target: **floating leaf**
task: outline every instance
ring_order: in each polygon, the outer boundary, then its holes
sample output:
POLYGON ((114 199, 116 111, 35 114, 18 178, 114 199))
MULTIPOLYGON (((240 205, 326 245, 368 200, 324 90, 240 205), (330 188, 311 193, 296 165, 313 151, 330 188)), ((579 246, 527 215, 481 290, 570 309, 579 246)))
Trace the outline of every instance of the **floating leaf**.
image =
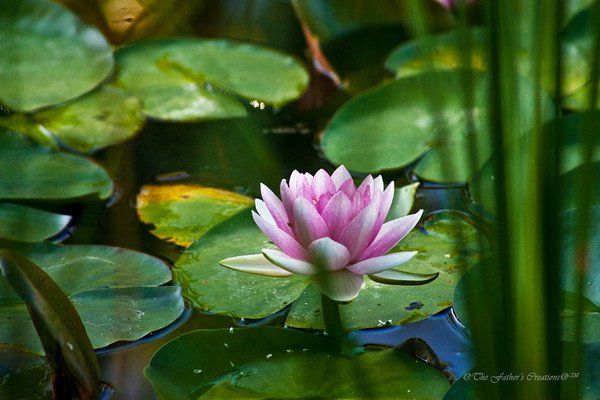
MULTIPOLYGON (((583 343, 591 343, 600 341, 600 282, 598 278, 600 274, 600 205, 596 205, 591 208, 591 231, 589 239, 588 258, 590 262, 588 268, 584 290, 584 303, 583 314, 584 324, 583 343)), ((575 299, 577 275, 574 250, 575 236, 575 225, 577 218, 575 208, 562 212, 560 219, 565 238, 562 242, 563 249, 561 294, 563 302, 562 320, 563 326, 563 340, 574 341, 575 316, 575 299)), ((454 295, 454 305, 456 313, 461 322, 468 326, 469 321, 466 304, 468 288, 478 288, 472 290, 482 290, 481 294, 485 296, 485 290, 477 286, 482 281, 481 270, 487 266, 483 264, 475 267, 464 275, 456 287, 454 295)), ((478 309, 474 312, 487 314, 489 310, 478 309)))
MULTIPOLYGON (((588 111, 559 118, 548 122, 544 127, 546 135, 552 135, 559 131, 564 135, 564 140, 561 158, 560 177, 560 185, 563 196, 563 209, 573 208, 576 204, 577 191, 573 188, 578 175, 588 172, 583 169, 582 148, 586 129, 597 129, 596 134, 600 134, 600 111, 588 111)), ((490 159, 483 166, 470 180, 469 185, 472 196, 477 205, 490 215, 495 212, 494 176, 492 160, 490 159)), ((593 168, 600 168, 600 144, 592 154, 593 168)), ((593 189, 594 203, 600 204, 600 190, 593 189)), ((510 152, 522 152, 525 147, 521 145, 511 147, 510 152)))
MULTIPOLYGON (((405 251, 418 250, 419 252, 411 261, 401 266, 399 270, 416 273, 427 274, 439 273, 438 277, 431 282, 420 286, 401 286, 382 284, 365 278, 365 284, 359 296, 350 304, 340 306, 341 317, 345 327, 351 329, 375 327, 390 324, 402 324, 418 321, 436 313, 452 305, 454 289, 462 274, 480 258, 476 251, 477 235, 481 234, 459 213, 446 211, 434 214, 427 218, 422 229, 413 230, 393 251, 405 251), (411 307, 411 303, 419 303, 419 308, 411 307)), ((311 285, 293 305, 285 322, 290 326, 304 328, 323 328, 319 292, 311 285)))
MULTIPOLYGON (((461 68, 468 68, 484 72, 489 70, 488 50, 488 32, 486 28, 480 27, 474 27, 465 31, 461 30, 454 30, 438 34, 422 37, 405 42, 392 51, 385 62, 385 67, 399 78, 427 71, 429 69, 438 69, 451 70, 461 68)), ((577 47, 565 42, 563 49, 564 66, 563 95, 574 92, 583 86, 589 78, 590 66, 577 47)), ((531 64, 530 57, 525 51, 520 51, 516 65, 520 73, 526 78, 531 64)), ((550 92, 554 89, 554 77, 547 73, 541 79, 545 89, 550 92)))
MULTIPOLYGON (((449 71, 433 71, 405 77, 380 86, 357 96, 343 106, 333 117, 325 129, 321 145, 326 157, 336 165, 343 165, 357 172, 375 172, 406 167, 423 157, 415 170, 416 174, 425 179, 434 181, 455 182, 464 181, 476 171, 469 170, 469 134, 477 137, 479 168, 490 155, 487 107, 488 98, 486 76, 463 70, 449 71), (465 109, 464 89, 465 81, 470 75, 474 80, 474 99, 472 109, 465 109), (474 132, 469 129, 469 119, 473 120, 474 132)), ((543 96, 543 119, 551 117, 550 97, 543 96)), ((520 128, 525 132, 534 121, 523 120, 520 128)), ((532 89, 525 79, 519 87, 523 92, 532 89)))
POLYGON ((71 220, 70 216, 51 213, 33 208, 25 206, 8 203, 0 203, 0 238, 24 242, 38 242, 53 236, 63 230, 71 220))
POLYGON ((148 185, 143 187, 137 197, 137 210, 139 218, 145 223, 155 226, 151 233, 161 238, 185 247, 193 241, 198 239, 210 228, 253 205, 253 200, 249 197, 225 190, 194 185, 148 185))
POLYGON ((92 27, 87 26, 66 8, 49 0, 3 0, 0 4, 0 68, 0 102, 18 111, 29 111, 70 100, 91 90, 107 77, 113 69, 113 60, 112 49, 99 31, 92 27))
POLYGON ((131 138, 142 126, 144 122, 140 101, 118 89, 110 86, 103 86, 99 90, 61 106, 29 115, 13 114, 0 119, 0 124, 14 130, 27 134, 35 139, 42 138, 44 144, 49 135, 68 147, 81 152, 91 152, 112 145, 117 144, 131 138))
POLYGON ((28 138, 16 133, 0 130, 0 194, 0 199, 66 199, 92 195, 96 195, 103 199, 109 197, 113 190, 112 182, 106 171, 98 165, 83 157, 56 151, 34 143, 28 138))
MULTIPOLYGON (((306 328, 323 328, 321 310, 320 293, 309 281, 308 277, 297 275, 286 277, 266 277, 230 270, 218 265, 219 261, 229 257, 259 253, 263 247, 274 247, 255 225, 248 212, 243 212, 213 228, 186 250, 174 267, 175 278, 184 288, 184 293, 195 307, 217 313, 247 318, 259 318, 267 316, 294 302, 286 322, 290 326, 306 328)), ((402 267, 402 271, 426 274, 441 274, 434 281, 422 286, 400 286, 380 284, 368 279, 358 298, 348 305, 340 306, 345 325, 349 328, 363 328, 376 327, 389 320, 394 323, 406 323, 419 320, 450 306, 455 285, 463 271, 479 257, 473 250, 476 232, 473 226, 460 216, 451 212, 445 212, 431 216, 425 224, 424 230, 415 230, 406 237, 396 251, 419 250, 419 254, 402 267), (423 304, 420 309, 405 309, 416 300, 423 304), (456 246, 459 242, 462 248, 457 253, 456 246)))
MULTIPOLYGON (((100 348, 121 340, 136 340, 173 322, 183 311, 184 304, 178 286, 160 286, 170 281, 171 275, 168 266, 156 258, 137 252, 120 248, 92 245, 81 245, 59 246, 45 243, 34 245, 13 245, 14 249, 42 268, 70 298, 81 318, 94 348, 100 348)), ((41 352, 41 346, 25 305, 4 281, 0 278, 0 342, 18 344, 37 352, 41 352)))
POLYGON ((122 49, 117 54, 117 60, 120 67, 117 79, 117 84, 143 100, 146 115, 159 119, 187 121, 245 116, 245 107, 231 94, 237 94, 252 101, 281 105, 298 97, 305 89, 308 83, 308 74, 299 62, 292 57, 261 46, 224 40, 207 40, 192 38, 176 38, 141 42, 122 49))
POLYGON ((272 248, 274 247, 253 222, 249 212, 242 212, 210 230, 199 240, 186 249, 173 268, 175 280, 182 285, 184 294, 196 308, 204 309, 216 313, 248 318, 261 318, 271 315, 297 299, 308 284, 309 280, 306 276, 295 275, 288 277, 270 277, 254 275, 230 270, 219 265, 219 261, 232 256, 260 253, 262 248, 272 248))
POLYGON ((159 397, 165 400, 180 400, 192 398, 215 399, 226 392, 231 398, 244 399, 273 398, 341 398, 345 399, 386 398, 423 400, 440 398, 448 387, 448 382, 441 372, 421 361, 398 350, 368 349, 362 355, 352 358, 342 356, 338 347, 328 340, 307 333, 271 327, 256 328, 197 330, 181 336, 159 349, 144 372, 159 397), (360 379, 351 378, 360 370, 360 379))

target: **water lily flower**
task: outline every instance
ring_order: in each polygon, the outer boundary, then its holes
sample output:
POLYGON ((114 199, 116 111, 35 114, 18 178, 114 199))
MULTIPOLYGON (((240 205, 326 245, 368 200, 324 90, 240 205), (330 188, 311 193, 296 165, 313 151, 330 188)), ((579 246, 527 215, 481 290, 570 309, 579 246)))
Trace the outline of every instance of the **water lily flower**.
POLYGON ((390 183, 385 190, 382 177, 367 176, 357 188, 346 167, 340 166, 331 176, 321 168, 315 175, 293 171, 289 181, 282 180, 280 187, 281 200, 267 186, 261 185, 262 200, 256 198, 256 212, 252 210, 252 215, 259 228, 280 250, 264 248, 262 254, 244 255, 223 260, 219 263, 227 268, 256 274, 281 277, 297 274, 310 276, 313 283, 326 295, 334 301, 349 302, 357 296, 364 282, 364 275, 368 275, 375 280, 388 283, 421 284, 433 280, 438 275, 412 274, 390 269, 405 263, 415 256, 416 251, 405 251, 386 254, 413 229, 420 219, 423 211, 385 222, 394 196, 394 183, 390 183))

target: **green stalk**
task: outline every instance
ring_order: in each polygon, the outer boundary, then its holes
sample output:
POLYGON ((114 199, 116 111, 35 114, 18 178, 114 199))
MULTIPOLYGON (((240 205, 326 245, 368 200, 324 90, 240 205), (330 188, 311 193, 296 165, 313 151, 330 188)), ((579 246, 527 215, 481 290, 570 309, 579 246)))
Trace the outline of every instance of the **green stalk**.
POLYGON ((346 338, 346 336, 341 319, 339 307, 338 303, 332 300, 324 294, 321 295, 323 318, 325 325, 326 330, 329 336, 337 342, 343 344, 346 338))

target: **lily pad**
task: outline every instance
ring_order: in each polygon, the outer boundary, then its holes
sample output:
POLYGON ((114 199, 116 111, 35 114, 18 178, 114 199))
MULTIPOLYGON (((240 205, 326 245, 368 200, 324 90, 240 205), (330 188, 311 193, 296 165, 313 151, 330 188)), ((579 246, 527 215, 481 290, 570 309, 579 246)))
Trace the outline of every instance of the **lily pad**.
MULTIPOLYGON (((184 287, 184 294, 195 307, 216 313, 246 318, 259 318, 267 316, 294 302, 286 321, 289 326, 323 329, 319 291, 310 283, 308 277, 297 275, 283 278, 260 276, 230 270, 217 265, 220 260, 234 256, 260 253, 262 248, 273 246, 253 222, 248 212, 243 212, 211 229, 199 240, 193 243, 183 254, 174 267, 175 279, 184 287)), ((368 279, 358 298, 348 305, 340 306, 345 326, 349 328, 369 328, 391 323, 406 323, 419 320, 450 306, 455 286, 462 273, 478 256, 473 247, 477 233, 473 226, 456 213, 444 212, 429 217, 422 230, 415 230, 406 237, 395 251, 420 250, 419 254, 408 263, 402 266, 402 271, 422 273, 440 273, 439 277, 431 283, 420 286, 400 286, 380 284, 368 279), (420 308, 415 309, 409 305, 417 301, 423 304, 420 308), (456 246, 461 243, 461 249, 457 251, 456 246)))
POLYGON ((297 299, 308 284, 308 277, 297 275, 286 277, 270 277, 248 274, 230 270, 219 265, 219 261, 232 256, 260 253, 262 248, 275 248, 258 228, 251 217, 250 212, 242 212, 210 230, 199 240, 186 249, 173 268, 174 279, 182 285, 184 295, 194 307, 210 311, 215 313, 247 318, 262 318, 277 312, 297 299))
POLYGON ((56 151, 41 145, 32 142, 29 138, 17 133, 0 130, 0 195, 0 199, 67 199, 95 195, 101 198, 106 198, 110 196, 113 188, 111 179, 103 168, 84 157, 56 151))
MULTIPOLYGON (((488 50, 488 32, 486 28, 480 27, 474 27, 465 31, 461 30, 453 30, 439 34, 421 37, 404 43, 391 52, 385 63, 385 68, 394 73, 398 78, 420 73, 432 69, 454 70, 460 68, 468 68, 484 72, 489 70, 488 50)), ((569 43, 563 43, 563 59, 565 64, 563 86, 563 96, 576 91, 586 84, 589 79, 590 66, 582 54, 579 48, 569 43)), ((526 78, 531 62, 531 58, 526 51, 521 51, 515 65, 526 78)), ((549 75, 542 76, 542 83, 549 92, 553 91, 554 77, 549 75)))
POLYGON ((195 240, 199 239, 210 228, 253 205, 253 199, 237 193, 220 189, 191 185, 148 185, 143 187, 137 197, 137 210, 139 218, 145 223, 153 225, 152 233, 158 237, 185 247, 195 240))
MULTIPOLYGON (((326 157, 336 165, 343 165, 357 172, 375 172, 406 167, 423 157, 414 172, 425 180, 448 182, 463 182, 476 171, 469 170, 469 135, 474 134, 477 141, 479 168, 490 155, 487 104, 488 100, 486 75, 460 70, 449 71, 433 71, 405 77, 380 86, 353 98, 338 111, 325 129, 321 145, 326 157), (465 109, 464 84, 468 75, 474 79, 474 100, 470 109, 465 109), (469 128, 469 119, 473 119, 474 133, 469 128)), ((549 97, 544 97, 544 120, 551 115, 549 97)), ((525 80, 519 87, 524 91, 531 89, 525 80)), ((529 121, 523 121, 522 130, 526 131, 529 121)), ((534 104, 523 104, 525 108, 534 104)))
POLYGON ((424 362, 398 350, 367 349, 364 354, 351 358, 340 355, 340 349, 331 341, 307 333, 271 327, 233 329, 197 330, 181 336, 159 349, 144 372, 159 397, 166 400, 209 398, 219 398, 216 393, 228 393, 232 398, 245 399, 268 398, 342 398, 346 399, 383 398, 424 400, 441 398, 449 385, 442 373, 424 362), (359 372, 360 379, 352 379, 359 372))
MULTIPOLYGON (((392 251, 408 251, 415 250, 420 251, 412 260, 401 267, 403 271, 429 274, 439 272, 439 276, 433 282, 419 286, 397 286, 378 283, 366 277, 365 284, 358 297, 351 303, 339 307, 344 326, 350 329, 369 328, 394 324, 403 324, 418 321, 451 306, 454 289, 463 273, 480 258, 477 249, 477 235, 481 234, 458 212, 446 211, 434 214, 427 218, 422 228, 414 230, 392 251)), ((319 292, 311 285, 293 305, 286 320, 287 325, 300 328, 324 328, 322 318, 319 292)))
MULTIPOLYGON (((121 340, 136 340, 173 322, 183 311, 184 306, 179 286, 160 286, 172 280, 168 265, 153 257, 127 249, 94 245, 80 245, 60 246, 47 243, 41 243, 36 245, 13 245, 14 249, 42 268, 60 287, 69 297, 80 315, 94 348, 100 348, 121 340)), ((36 352, 41 352, 41 345, 25 305, 4 280, 0 278, 0 342, 17 344, 36 352)))
POLYGON ((38 242, 51 237, 63 230, 71 220, 71 216, 52 213, 21 205, 6 203, 0 203, 0 238, 23 242, 38 242))
POLYGON ((117 60, 120 67, 116 84, 143 100, 146 115, 159 119, 185 121, 245 116, 246 112, 244 105, 233 96, 238 95, 248 99, 259 107, 261 103, 281 105, 299 97, 308 85, 308 75, 302 65, 292 57, 261 46, 224 40, 211 40, 192 38, 175 38, 140 42, 120 50, 117 54, 117 60))
POLYGON ((105 86, 90 94, 61 106, 33 114, 13 114, 0 119, 0 124, 14 130, 27 134, 35 139, 42 137, 44 144, 50 135, 50 140, 57 141, 76 151, 85 152, 90 152, 128 140, 143 126, 144 121, 140 101, 118 89, 110 86, 105 86))
POLYGON ((90 91, 108 76, 113 68, 113 56, 111 47, 97 29, 86 25, 68 9, 49 0, 3 0, 0 4, 0 52, 3 56, 0 60, 0 102, 17 111, 32 111, 39 108, 64 102, 90 91))
MULTIPOLYGON (((563 210, 575 207, 578 193, 574 186, 579 175, 588 172, 581 168, 583 163, 582 154, 584 135, 587 129, 596 129, 596 134, 600 134, 600 111, 595 110, 570 115, 553 120, 547 123, 544 127, 546 135, 554 135, 553 129, 560 130, 565 137, 560 169, 560 185, 563 191, 563 210)), ((492 160, 490 158, 483 166, 470 180, 469 185, 473 199, 480 208, 491 215, 495 212, 494 176, 492 160)), ((592 155, 593 168, 600 168, 600 145, 597 145, 592 155)), ((600 190, 594 190, 594 203, 600 203, 600 190)), ((517 152, 524 151, 524 146, 513 146, 510 151, 517 152)))
MULTIPOLYGON (((600 341, 600 282, 598 278, 600 274, 600 205, 594 205, 592 209, 591 223, 592 231, 589 238, 588 258, 590 262, 587 273, 584 289, 584 301, 583 308, 584 330, 582 339, 584 343, 591 343, 600 341)), ((575 313, 575 299, 577 275, 575 271, 574 248, 575 237, 574 233, 574 224, 577 220, 576 210, 572 209, 562 213, 560 219, 565 236, 562 242, 563 247, 562 276, 562 307, 563 340, 574 341, 575 313)), ((481 271, 486 265, 479 265, 467 272, 457 285, 454 295, 454 305, 456 313, 461 322, 468 326, 468 317, 466 302, 468 298, 467 293, 467 287, 477 287, 482 280, 481 271)), ((490 310, 477 309, 477 313, 486 313, 490 310)))

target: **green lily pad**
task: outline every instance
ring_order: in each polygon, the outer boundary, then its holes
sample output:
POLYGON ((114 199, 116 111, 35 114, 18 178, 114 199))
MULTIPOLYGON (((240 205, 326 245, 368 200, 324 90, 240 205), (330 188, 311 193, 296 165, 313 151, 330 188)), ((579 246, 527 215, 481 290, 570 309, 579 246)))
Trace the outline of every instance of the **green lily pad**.
POLYGON ((244 105, 232 95, 238 95, 248 99, 253 106, 264 108, 264 104, 281 105, 297 98, 307 87, 308 75, 302 65, 292 57, 261 46, 224 40, 208 40, 192 38, 175 38, 140 42, 120 50, 117 54, 117 60, 120 67, 116 84, 143 100, 146 115, 159 119, 186 121, 244 116, 246 112, 244 105))
POLYGON ((0 203, 0 238, 23 242, 38 242, 54 236, 65 228, 71 220, 71 216, 57 214, 48 212, 25 206, 8 203, 0 203))
POLYGON ((383 398, 424 400, 441 398, 449 385, 442 373, 424 362, 398 350, 367 349, 364 354, 351 358, 340 355, 340 348, 330 341, 307 333, 271 327, 256 328, 199 330, 188 333, 168 343, 156 352, 144 372, 159 397, 166 400, 217 398, 218 394, 227 393, 237 399, 275 398, 342 398, 346 399, 383 398), (360 379, 353 378, 358 372, 360 379))
POLYGON ((90 94, 61 106, 33 114, 12 114, 0 119, 0 125, 4 125, 10 129, 27 134, 35 139, 42 138, 42 143, 46 143, 49 135, 52 142, 57 141, 72 149, 82 152, 90 152, 128 140, 141 128, 144 122, 140 101, 118 89, 110 86, 105 86, 90 94))
MULTIPOLYGON (((582 339, 584 343, 600 342, 600 282, 598 278, 600 274, 600 205, 596 205, 592 207, 591 225, 592 231, 588 240, 590 245, 588 255, 590 262, 586 277, 586 283, 584 287, 584 301, 583 308, 584 330, 582 339)), ((575 271, 574 248, 575 237, 574 233, 574 225, 577 220, 575 208, 562 212, 560 219, 565 234, 562 243, 563 248, 562 275, 562 289, 561 294, 563 303, 562 307, 563 340, 572 341, 575 327, 575 299, 577 275, 575 271)), ((469 325, 466 301, 468 300, 467 287, 477 287, 482 280, 481 275, 482 266, 478 266, 467 272, 457 285, 454 295, 454 307, 457 315, 463 324, 469 325)), ((489 312, 481 309, 477 313, 489 312)))
MULTIPOLYGON (((477 230, 457 212, 446 211, 434 214, 427 218, 422 229, 414 229, 393 251, 420 251, 413 259, 401 267, 403 271, 429 274, 439 272, 439 276, 433 282, 419 286, 400 286, 381 284, 366 278, 365 285, 358 296, 352 303, 339 306, 344 327, 351 329, 369 328, 394 324, 402 324, 419 321, 452 305, 452 299, 455 287, 464 272, 480 258, 477 249, 477 230)), ((319 292, 311 285, 293 305, 286 320, 287 325, 300 328, 324 328, 322 318, 319 292)))
POLYGON ((56 151, 32 142, 29 138, 17 133, 0 130, 0 195, 0 199, 65 199, 96 195, 101 198, 106 198, 110 196, 113 188, 111 180, 106 171, 98 165, 83 157, 56 151))
MULTIPOLYGON (((555 134, 552 129, 560 130, 565 137, 560 169, 560 185, 563 189, 563 209, 573 208, 576 204, 577 192, 574 187, 578 175, 587 172, 581 168, 583 163, 582 154, 584 135, 587 129, 597 129, 600 125, 600 112, 595 110, 571 115, 550 121, 544 127, 547 135, 555 134)), ((483 166, 469 181, 469 185, 472 196, 477 205, 490 214, 495 212, 494 176, 492 160, 490 159, 483 166)), ((600 145, 598 145, 592 154, 593 168, 598 168, 600 164, 600 145)), ((594 190, 594 203, 600 203, 600 190, 594 190)), ((524 147, 515 145, 509 150, 514 152, 523 151, 524 147)), ((596 134, 600 134, 599 130, 596 134)))
MULTIPOLYGON (((171 274, 167 265, 158 259, 141 253, 120 248, 94 245, 80 245, 60 246, 47 243, 41 243, 36 245, 15 245, 14 249, 42 268, 70 298, 81 318, 94 348, 100 348, 121 340, 136 340, 171 323, 181 315, 184 305, 179 286, 161 286, 171 280, 171 274)), ((4 280, 0 278, 0 342, 18 344, 33 351, 41 352, 41 345, 25 305, 4 280)))
POLYGON ((3 0, 0 4, 0 68, 0 102, 17 111, 31 111, 39 108, 64 102, 90 91, 108 76, 113 68, 113 60, 112 49, 99 31, 86 25, 76 16, 66 8, 49 0, 3 0))
MULTIPOLYGON (((490 155, 487 106, 488 96, 485 75, 463 70, 449 71, 433 71, 405 77, 380 86, 357 96, 343 106, 333 117, 325 130, 321 145, 326 157, 336 165, 345 165, 348 169, 360 172, 375 172, 406 167, 423 157, 414 172, 425 180, 448 182, 464 181, 475 172, 469 169, 468 145, 470 132, 468 118, 472 119, 478 147, 479 168, 490 155), (472 108, 465 111, 465 80, 470 74, 474 81, 474 99, 472 108), (448 162, 453 166, 452 171, 448 168, 448 162)), ((547 106, 544 111, 544 120, 550 116, 552 110, 547 106)), ((519 90, 526 91, 529 85, 523 80, 519 90)), ((550 106, 550 99, 545 97, 544 105, 550 106)), ((524 123, 522 130, 528 129, 524 123)))
POLYGON ((143 187, 137 197, 137 212, 141 221, 154 226, 151 232, 158 237, 185 247, 201 237, 212 227, 234 215, 254 205, 253 199, 230 191, 194 185, 148 185, 143 187))
MULTIPOLYGON (((454 30, 438 34, 418 38, 404 43, 392 51, 385 62, 385 67, 399 78, 424 72, 430 69, 454 70, 460 68, 468 68, 483 72, 489 70, 488 51, 487 45, 488 33, 487 28, 479 27, 473 27, 466 31, 454 30)), ((573 93, 586 84, 589 79, 590 66, 577 47, 569 43, 565 43, 563 47, 563 59, 565 63, 563 87, 563 95, 573 93)), ((516 63, 518 70, 526 77, 530 62, 530 58, 527 52, 522 50, 516 63)), ((554 76, 547 75, 542 78, 543 85, 549 92, 553 90, 554 76)))
POLYGON ((52 372, 45 359, 38 354, 31 352, 14 345, 0 344, 0 398, 5 399, 52 399, 52 372))
POLYGON ((212 228, 200 239, 187 248, 174 266, 173 271, 175 280, 182 285, 184 295, 194 307, 210 311, 215 313, 247 318, 260 318, 268 316, 278 311, 298 298, 309 282, 307 276, 293 275, 285 278, 260 276, 229 270, 219 265, 219 261, 232 256, 260 253, 263 248, 275 248, 254 223, 249 212, 242 212, 237 215, 212 228))
MULTIPOLYGON (((216 313, 246 318, 259 318, 267 316, 294 302, 286 321, 289 326, 323 329, 321 310, 320 293, 309 281, 308 277, 297 275, 283 278, 260 276, 230 270, 217 265, 220 260, 234 256, 260 253, 262 248, 273 246, 252 221, 249 212, 242 212, 210 230, 199 240, 188 247, 174 267, 175 279, 184 287, 184 294, 195 307, 216 313)), ((380 326, 388 323, 406 323, 419 320, 450 306, 455 286, 463 271, 479 258, 473 247, 477 233, 472 225, 456 213, 444 212, 431 216, 426 222, 423 230, 415 230, 406 237, 396 251, 419 250, 420 254, 401 267, 404 271, 422 273, 440 273, 439 277, 431 283, 420 286, 401 286, 380 284, 368 279, 358 298, 348 305, 340 306, 345 326, 349 328, 367 328, 380 326), (462 243, 459 253, 455 246, 462 243)))

